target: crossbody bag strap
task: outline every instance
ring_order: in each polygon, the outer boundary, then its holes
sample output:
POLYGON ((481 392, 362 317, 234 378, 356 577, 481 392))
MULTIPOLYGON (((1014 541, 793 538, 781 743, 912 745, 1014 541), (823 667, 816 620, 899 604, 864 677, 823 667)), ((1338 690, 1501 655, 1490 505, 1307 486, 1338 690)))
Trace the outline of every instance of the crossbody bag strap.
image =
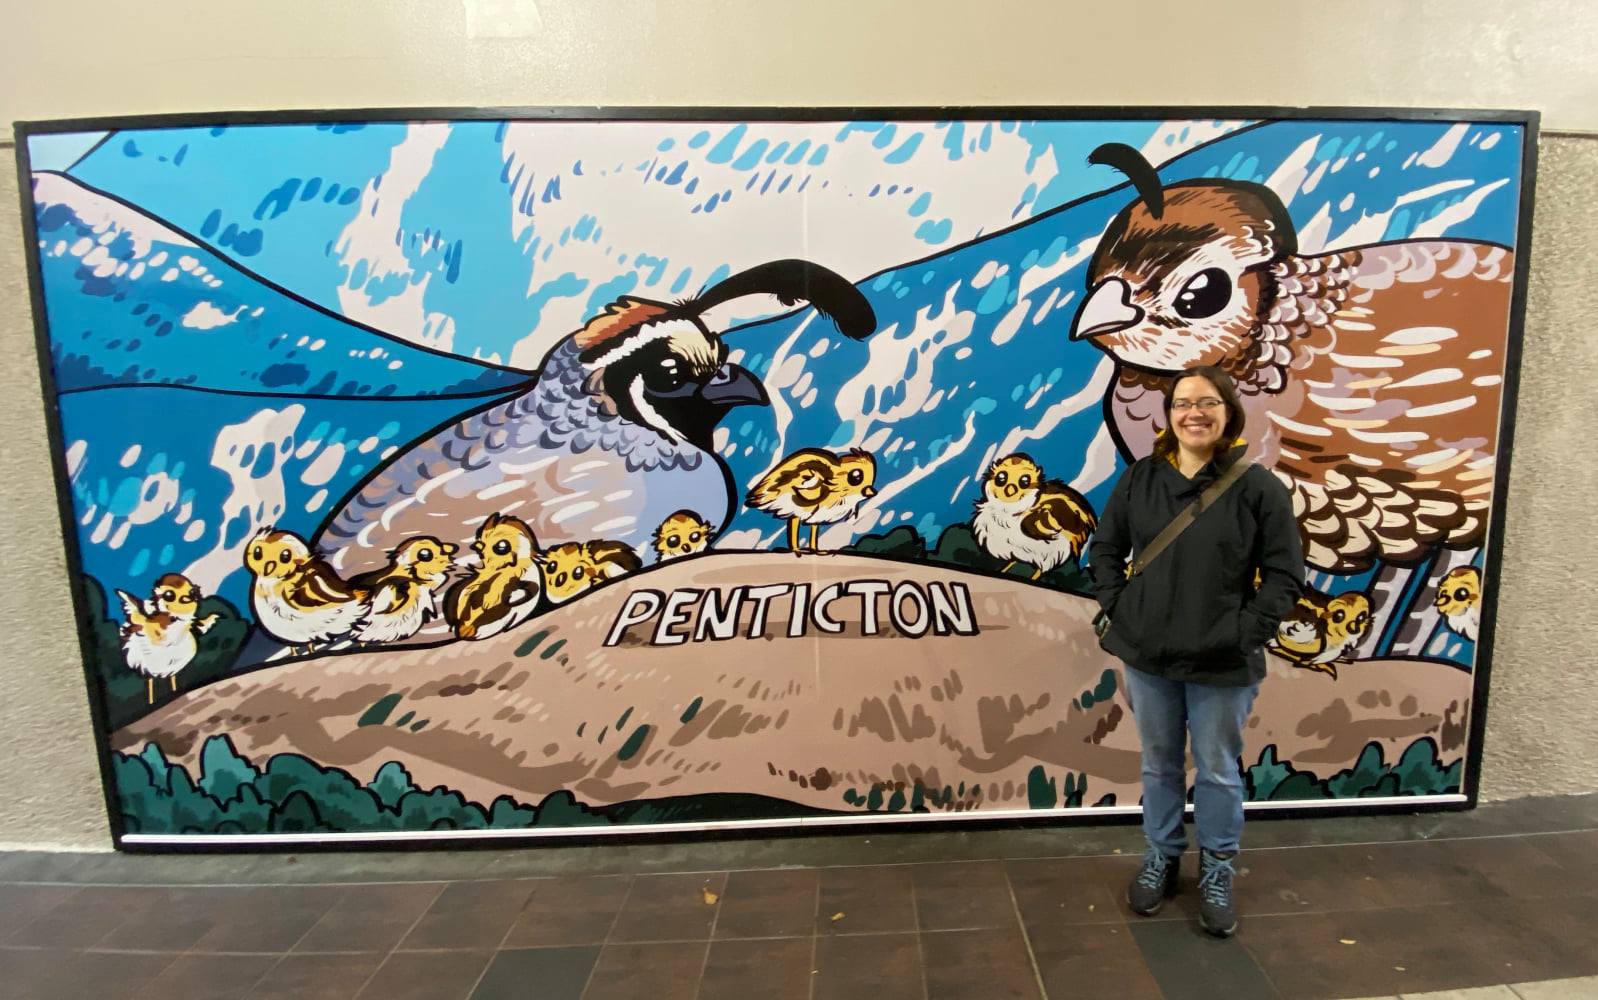
POLYGON ((1126 575, 1129 580, 1145 570, 1149 564, 1226 491, 1241 478, 1254 463, 1240 458, 1229 466, 1218 479, 1205 489, 1194 501, 1177 514, 1130 565, 1126 575))

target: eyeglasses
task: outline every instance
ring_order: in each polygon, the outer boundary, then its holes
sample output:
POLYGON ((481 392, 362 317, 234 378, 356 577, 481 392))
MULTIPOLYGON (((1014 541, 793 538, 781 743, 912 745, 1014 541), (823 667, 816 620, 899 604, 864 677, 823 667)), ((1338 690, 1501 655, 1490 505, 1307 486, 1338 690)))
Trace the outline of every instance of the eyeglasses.
POLYGON ((1223 400, 1211 397, 1207 397, 1195 400, 1177 399, 1172 401, 1170 409, 1174 412, 1183 412, 1193 409, 1211 410, 1224 405, 1223 400))

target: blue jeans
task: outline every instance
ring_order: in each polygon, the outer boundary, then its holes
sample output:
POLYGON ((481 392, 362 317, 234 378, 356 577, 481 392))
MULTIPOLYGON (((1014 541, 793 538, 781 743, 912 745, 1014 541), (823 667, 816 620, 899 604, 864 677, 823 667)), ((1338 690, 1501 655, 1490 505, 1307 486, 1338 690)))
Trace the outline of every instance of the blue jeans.
POLYGON ((1170 857, 1184 852, 1188 843, 1183 826, 1186 770, 1185 749, 1190 735, 1197 774, 1194 790, 1195 823, 1201 849, 1224 854, 1238 851, 1244 819, 1244 781, 1240 767, 1244 728, 1259 685, 1227 687, 1169 680, 1125 666, 1122 672, 1142 746, 1141 762, 1143 826, 1148 842, 1170 857))

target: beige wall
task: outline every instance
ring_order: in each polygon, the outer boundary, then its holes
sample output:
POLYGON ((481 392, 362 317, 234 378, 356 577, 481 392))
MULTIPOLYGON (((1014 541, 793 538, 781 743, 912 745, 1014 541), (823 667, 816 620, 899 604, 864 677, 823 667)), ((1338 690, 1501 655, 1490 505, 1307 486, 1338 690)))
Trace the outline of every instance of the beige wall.
MULTIPOLYGON (((156 4, 55 3, 7 13, 0 37, 0 120, 240 109, 636 104, 813 105, 1179 104, 1502 107, 1542 109, 1550 131, 1542 143, 1533 267, 1483 782, 1485 798, 1598 790, 1598 697, 1590 683, 1598 640, 1598 533, 1585 526, 1598 478, 1583 431, 1598 424, 1598 394, 1581 374, 1598 370, 1598 343, 1587 323, 1598 302, 1598 67, 1589 50, 1598 33, 1598 3, 1351 2, 1341 4, 1115 3, 1078 15, 1060 3, 952 3, 941 0, 825 0, 808 3, 612 0, 464 0, 285 0, 272 4, 164 0, 156 4)), ((0 390, 0 542, 8 577, 0 592, 0 845, 108 847, 82 674, 73 637, 28 312, 15 176, 8 164, 0 182, 0 390)))

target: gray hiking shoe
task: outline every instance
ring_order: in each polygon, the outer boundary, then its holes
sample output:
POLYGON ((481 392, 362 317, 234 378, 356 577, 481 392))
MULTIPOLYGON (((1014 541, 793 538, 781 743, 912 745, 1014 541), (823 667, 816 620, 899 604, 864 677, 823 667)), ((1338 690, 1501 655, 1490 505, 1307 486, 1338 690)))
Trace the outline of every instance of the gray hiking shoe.
POLYGON ((1151 845, 1144 856, 1142 866, 1129 885, 1126 893, 1127 903, 1132 911, 1142 916, 1153 916, 1160 910, 1166 899, 1175 895, 1178 885, 1180 856, 1169 856, 1151 845))
POLYGON ((1233 882, 1236 873, 1233 864, 1235 854, 1223 855, 1204 850, 1200 854, 1201 873, 1198 885, 1200 897, 1200 923, 1205 932, 1218 937, 1229 937, 1237 930, 1238 916, 1233 896, 1233 882))

